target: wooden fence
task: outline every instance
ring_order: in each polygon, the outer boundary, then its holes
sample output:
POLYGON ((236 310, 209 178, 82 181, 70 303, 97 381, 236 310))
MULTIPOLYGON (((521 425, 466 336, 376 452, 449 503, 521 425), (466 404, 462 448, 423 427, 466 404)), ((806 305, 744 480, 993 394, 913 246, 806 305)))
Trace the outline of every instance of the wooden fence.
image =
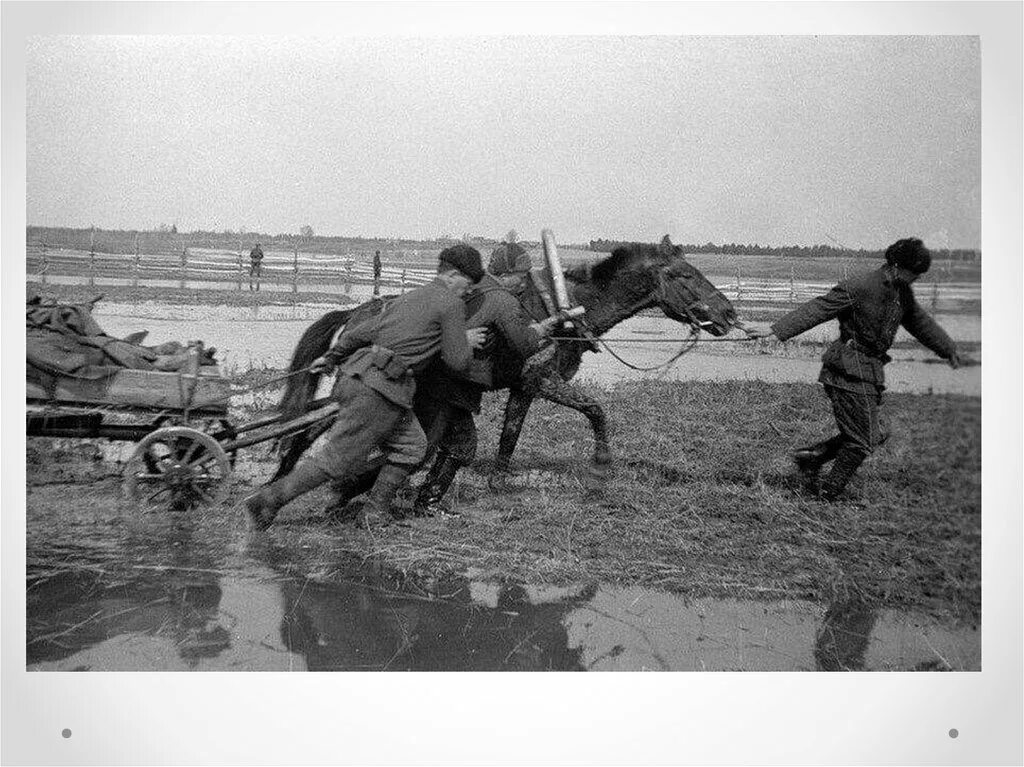
POLYGON ((290 253, 270 251, 265 254, 258 274, 251 274, 248 250, 229 251, 183 247, 178 254, 145 254, 137 250, 134 254, 111 254, 57 247, 44 242, 28 244, 26 270, 29 278, 44 283, 62 277, 94 286, 99 279, 107 284, 140 285, 217 288, 231 290, 270 290, 298 293, 302 287, 338 292, 356 285, 373 285, 375 290, 399 288, 402 292, 432 280, 436 270, 424 266, 422 261, 385 260, 378 279, 373 273, 372 254, 353 256, 330 256, 302 253, 296 248, 290 253))
MULTIPOLYGON (((348 293, 357 285, 373 286, 373 292, 398 290, 402 292, 431 281, 436 271, 419 253, 411 260, 400 260, 392 255, 384 259, 380 276, 375 280, 371 253, 335 256, 303 253, 296 247, 290 252, 275 250, 266 252, 259 276, 250 275, 249 252, 240 246, 236 251, 183 247, 178 255, 141 253, 137 241, 134 254, 113 254, 59 247, 40 241, 28 244, 26 269, 30 280, 67 282, 140 286, 214 288, 226 290, 267 290, 292 293, 307 292, 348 293)), ((738 267, 732 275, 709 274, 709 278, 730 300, 746 304, 764 302, 798 303, 823 294, 833 283, 802 280, 794 266, 787 278, 767 278, 742 274, 738 267)), ((979 282, 941 282, 936 280, 917 284, 916 290, 919 300, 935 309, 940 301, 981 301, 981 287, 979 282)), ((846 277, 845 270, 834 279, 846 277)))

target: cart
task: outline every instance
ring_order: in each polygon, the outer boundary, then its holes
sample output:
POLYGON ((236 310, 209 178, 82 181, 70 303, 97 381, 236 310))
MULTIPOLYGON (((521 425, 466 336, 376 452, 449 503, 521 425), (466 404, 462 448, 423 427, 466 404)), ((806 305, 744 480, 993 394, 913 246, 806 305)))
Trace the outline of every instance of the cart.
POLYGON ((27 381, 27 435, 36 437, 104 439, 137 443, 123 470, 122 486, 125 498, 138 508, 168 508, 176 510, 215 505, 226 493, 238 449, 291 435, 333 418, 339 406, 328 400, 315 400, 303 416, 284 423, 279 416, 269 416, 240 426, 232 423, 227 412, 233 386, 216 366, 200 366, 202 343, 191 345, 188 362, 180 372, 121 369, 102 379, 57 376, 45 385, 27 381))

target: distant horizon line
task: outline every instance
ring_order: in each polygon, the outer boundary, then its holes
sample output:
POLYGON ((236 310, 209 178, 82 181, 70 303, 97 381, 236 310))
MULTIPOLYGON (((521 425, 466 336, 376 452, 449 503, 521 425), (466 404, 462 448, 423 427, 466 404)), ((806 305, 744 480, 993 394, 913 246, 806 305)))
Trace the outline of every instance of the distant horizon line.
MULTIPOLYGON (((35 229, 66 230, 77 232, 91 232, 143 233, 161 235, 213 235, 221 237, 238 237, 255 241, 261 238, 271 240, 278 238, 297 239, 353 240, 376 242, 459 242, 465 239, 490 243, 503 243, 505 239, 481 235, 452 236, 447 234, 428 237, 381 235, 347 235, 314 233, 310 236, 299 233, 283 232, 273 234, 261 232, 206 229, 178 230, 164 229, 162 224, 156 228, 112 228, 97 226, 83 226, 26 224, 26 230, 35 229)), ((877 247, 853 247, 834 242, 818 242, 807 244, 794 243, 774 244, 755 242, 718 242, 712 241, 685 243, 673 239, 673 243, 679 245, 685 244, 703 247, 708 245, 719 247, 730 245, 741 247, 762 247, 771 249, 824 247, 835 250, 874 252, 884 250, 888 244, 877 247)), ((644 242, 643 240, 608 237, 593 237, 584 241, 572 241, 558 242, 562 247, 571 248, 577 245, 586 245, 588 249, 592 242, 644 242)), ((980 246, 952 246, 944 248, 930 247, 931 251, 967 251, 980 252, 980 246)), ((516 242, 540 243, 540 238, 518 237, 516 242)), ((661 238, 657 238, 651 242, 657 242, 661 238)))

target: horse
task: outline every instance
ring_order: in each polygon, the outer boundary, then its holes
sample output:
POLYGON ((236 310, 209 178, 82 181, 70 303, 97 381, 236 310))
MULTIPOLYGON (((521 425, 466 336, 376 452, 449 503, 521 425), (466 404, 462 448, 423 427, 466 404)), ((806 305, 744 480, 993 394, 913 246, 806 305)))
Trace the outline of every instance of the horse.
MULTIPOLYGON (((598 351, 598 339, 616 325, 646 308, 659 307, 668 318, 690 326, 693 339, 702 329, 714 336, 722 336, 739 323, 731 302, 695 267, 685 259, 682 247, 673 245, 667 235, 658 245, 635 243, 619 246, 609 256, 594 264, 586 264, 564 271, 573 304, 584 307, 582 316, 573 320, 582 334, 575 336, 558 333, 557 340, 523 362, 499 338, 495 338, 493 390, 509 389, 497 456, 493 470, 495 476, 506 475, 530 405, 538 397, 574 409, 589 419, 595 439, 593 462, 599 466, 611 463, 606 414, 600 404, 570 379, 578 372, 584 351, 598 351)), ((326 353, 336 335, 349 323, 359 322, 379 314, 388 298, 376 298, 353 309, 328 312, 306 330, 294 350, 279 410, 283 419, 296 418, 307 411, 320 383, 320 376, 306 371, 312 361, 326 353)), ((326 424, 318 430, 306 431, 281 443, 281 462, 272 482, 288 473, 308 446, 327 428, 326 424)), ((531 283, 519 298, 526 313, 536 321, 548 315, 541 293, 531 283)))

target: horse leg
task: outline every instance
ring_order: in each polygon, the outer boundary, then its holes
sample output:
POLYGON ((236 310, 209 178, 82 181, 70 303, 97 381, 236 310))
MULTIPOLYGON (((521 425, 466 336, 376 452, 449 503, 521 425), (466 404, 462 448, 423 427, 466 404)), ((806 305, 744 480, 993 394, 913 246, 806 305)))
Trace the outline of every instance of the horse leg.
POLYGON ((509 396, 505 409, 503 427, 499 442, 498 452, 489 482, 489 486, 494 490, 502 491, 506 489, 510 462, 519 438, 526 416, 534 398, 534 394, 518 389, 510 389, 509 396))
POLYGON ((610 463, 612 459, 608 437, 607 418, 601 405, 577 385, 555 376, 541 378, 539 384, 538 395, 554 403, 576 410, 586 416, 593 428, 595 447, 593 459, 596 466, 604 466, 610 463))

